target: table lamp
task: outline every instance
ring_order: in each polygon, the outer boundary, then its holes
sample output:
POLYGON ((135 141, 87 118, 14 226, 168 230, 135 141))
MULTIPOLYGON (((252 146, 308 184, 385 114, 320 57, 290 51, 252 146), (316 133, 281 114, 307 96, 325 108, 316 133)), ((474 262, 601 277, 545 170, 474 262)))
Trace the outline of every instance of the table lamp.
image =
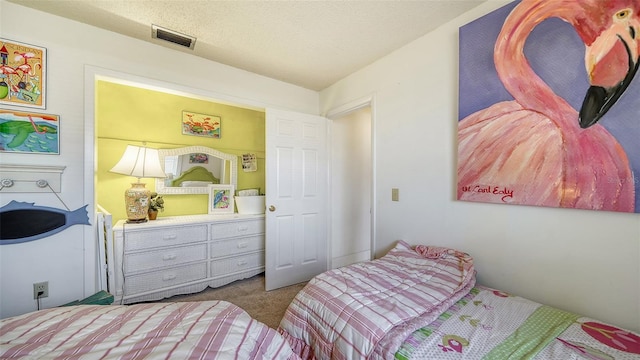
POLYGON ((162 178, 166 177, 160 162, 157 149, 128 145, 121 159, 110 171, 116 173, 136 177, 138 182, 130 184, 133 186, 125 191, 125 203, 128 223, 137 223, 146 222, 148 213, 150 197, 150 191, 145 188, 145 183, 140 182, 140 178, 162 178))

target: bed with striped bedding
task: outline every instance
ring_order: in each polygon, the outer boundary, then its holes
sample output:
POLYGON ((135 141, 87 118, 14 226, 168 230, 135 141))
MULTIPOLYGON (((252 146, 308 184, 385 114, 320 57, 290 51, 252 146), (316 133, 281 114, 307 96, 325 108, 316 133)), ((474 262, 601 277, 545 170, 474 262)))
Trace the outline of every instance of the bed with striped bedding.
POLYGON ((202 301, 204 302, 160 303, 109 306, 91 305, 80 305, 48 309, 0 320, 0 358, 5 359, 21 358, 26 359, 241 359, 298 359, 282 336, 276 331, 252 318, 242 309, 230 303, 222 301, 202 301))
POLYGON ((296 297, 287 310, 278 330, 290 343, 294 351, 303 359, 315 359, 480 360, 530 359, 535 360, 565 359, 580 360, 640 360, 640 334, 570 312, 548 306, 498 290, 475 284, 475 273, 472 260, 468 255, 451 249, 423 246, 412 248, 402 241, 383 258, 329 271, 314 278, 296 297))
POLYGON ((391 359, 400 346, 402 341, 414 331, 432 322, 443 312, 469 292, 475 283, 475 272, 471 257, 465 253, 445 248, 418 246, 414 249, 403 241, 399 241, 395 247, 380 259, 328 271, 315 277, 297 295, 289 306, 280 324, 279 330, 289 342, 296 353, 304 359, 391 359))

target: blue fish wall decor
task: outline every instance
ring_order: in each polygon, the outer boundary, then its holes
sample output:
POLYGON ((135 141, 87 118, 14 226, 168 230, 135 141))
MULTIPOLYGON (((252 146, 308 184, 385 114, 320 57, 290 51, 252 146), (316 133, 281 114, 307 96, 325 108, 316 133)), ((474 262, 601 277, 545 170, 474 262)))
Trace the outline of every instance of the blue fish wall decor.
POLYGON ((6 245, 27 242, 50 236, 62 231, 71 226, 76 225, 90 225, 88 214, 86 205, 73 211, 41 206, 35 206, 34 203, 18 202, 15 200, 0 208, 0 245, 6 245))

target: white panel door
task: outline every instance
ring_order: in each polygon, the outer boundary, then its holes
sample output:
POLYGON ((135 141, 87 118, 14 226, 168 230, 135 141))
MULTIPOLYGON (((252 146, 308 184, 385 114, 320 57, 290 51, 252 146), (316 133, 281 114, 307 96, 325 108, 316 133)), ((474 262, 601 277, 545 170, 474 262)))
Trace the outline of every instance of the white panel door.
POLYGON ((278 110, 266 109, 266 237, 265 288, 270 290, 306 281, 327 269, 328 242, 327 237, 327 167, 327 119, 322 117, 278 110))

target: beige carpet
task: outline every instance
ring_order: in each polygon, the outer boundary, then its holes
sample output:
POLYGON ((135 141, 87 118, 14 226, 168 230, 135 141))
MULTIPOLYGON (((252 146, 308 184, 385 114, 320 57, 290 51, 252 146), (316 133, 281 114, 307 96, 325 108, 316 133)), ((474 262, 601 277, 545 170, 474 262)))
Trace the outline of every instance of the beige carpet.
POLYGON ((185 295, 180 295, 161 300, 161 302, 180 302, 214 300, 224 300, 232 303, 242 308, 250 314, 255 319, 273 328, 277 328, 283 316, 288 305, 299 291, 306 285, 306 282, 270 291, 265 291, 264 273, 251 278, 237 281, 219 288, 208 288, 200 293, 185 295))

